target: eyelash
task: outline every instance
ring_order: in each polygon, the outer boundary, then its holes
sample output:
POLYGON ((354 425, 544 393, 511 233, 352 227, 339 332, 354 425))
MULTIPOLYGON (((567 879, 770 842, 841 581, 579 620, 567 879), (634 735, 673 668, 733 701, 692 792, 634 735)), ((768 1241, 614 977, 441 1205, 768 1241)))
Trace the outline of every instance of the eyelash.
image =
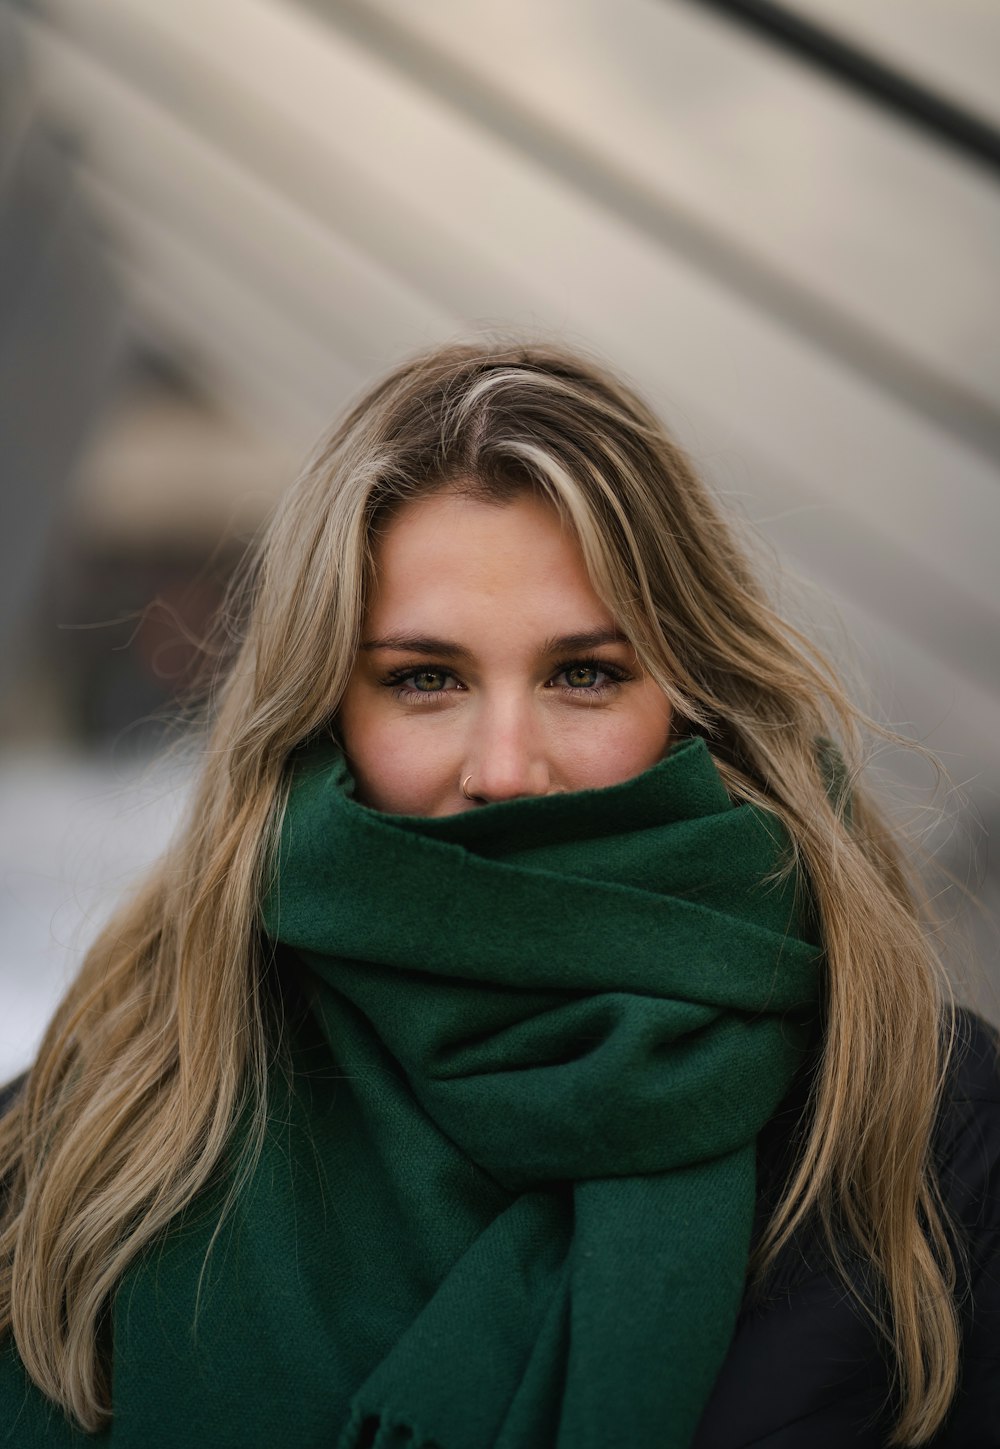
MULTIPOLYGON (((551 677, 555 679, 573 669, 589 669, 608 677, 605 683, 587 687, 564 686, 565 692, 591 699, 610 693, 633 677, 628 671, 607 661, 591 658, 565 660, 556 667, 551 677)), ((436 673, 451 679, 456 677, 452 671, 431 663, 426 663, 419 666, 407 665, 393 670, 380 681, 383 686, 391 689, 396 698, 412 703, 425 704, 444 695, 456 692, 451 690, 420 691, 414 688, 404 688, 405 681, 423 673, 436 673)))

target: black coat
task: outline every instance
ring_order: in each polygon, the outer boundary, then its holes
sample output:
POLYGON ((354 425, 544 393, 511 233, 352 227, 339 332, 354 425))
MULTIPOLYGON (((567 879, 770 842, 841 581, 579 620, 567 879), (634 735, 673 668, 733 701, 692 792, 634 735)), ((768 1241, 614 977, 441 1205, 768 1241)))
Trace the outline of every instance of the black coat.
MULTIPOLYGON (((835 1275, 815 1237, 803 1234, 784 1252, 763 1294, 747 1294, 728 1353, 691 1449, 886 1449, 891 1428, 890 1364, 875 1328, 835 1275)), ((961 1385, 947 1423, 926 1449, 1000 1449, 1000 1057, 992 1032, 981 1019, 966 1010, 960 1014, 960 1039, 939 1118, 935 1150, 945 1200, 966 1241, 967 1261, 959 1273, 963 1343, 961 1385)), ((795 1129, 803 1109, 809 1077, 803 1073, 758 1140, 759 1193, 755 1237, 762 1231, 794 1155, 795 1129)), ((0 1094, 0 1114, 19 1086, 16 1082, 0 1094)), ((864 1265, 855 1264, 857 1283, 865 1282, 864 1265)))
MULTIPOLYGON (((815 1236, 804 1235, 784 1252, 763 1294, 746 1296, 731 1346, 701 1422, 694 1449, 885 1449, 892 1424, 890 1405, 891 1365, 876 1328, 836 1276, 815 1236)), ((1000 1056, 993 1031, 974 1013, 961 1011, 959 1039, 938 1121, 934 1147, 944 1200, 966 1242, 967 1262, 959 1265, 959 1290, 963 1346, 960 1388, 945 1425, 926 1449, 1000 1449, 1000 1056)), ((761 1232, 793 1156, 794 1130, 803 1108, 808 1081, 804 1073, 758 1139, 759 1193, 755 1237, 761 1232)), ((854 1262, 852 1277, 863 1289, 864 1267, 854 1262)))

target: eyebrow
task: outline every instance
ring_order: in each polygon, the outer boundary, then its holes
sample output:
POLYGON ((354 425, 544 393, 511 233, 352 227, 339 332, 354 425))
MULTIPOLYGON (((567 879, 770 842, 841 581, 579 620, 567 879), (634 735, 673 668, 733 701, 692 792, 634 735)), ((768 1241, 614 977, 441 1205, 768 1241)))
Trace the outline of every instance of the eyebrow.
MULTIPOLYGON (((365 641, 360 646, 362 651, 391 650, 415 654, 426 657, 447 657, 466 660, 472 657, 471 652, 459 643, 432 636, 401 634, 395 634, 365 641)), ((554 654, 594 649, 604 645, 629 642, 627 636, 617 629, 607 629, 550 637, 542 645, 542 654, 554 654)))

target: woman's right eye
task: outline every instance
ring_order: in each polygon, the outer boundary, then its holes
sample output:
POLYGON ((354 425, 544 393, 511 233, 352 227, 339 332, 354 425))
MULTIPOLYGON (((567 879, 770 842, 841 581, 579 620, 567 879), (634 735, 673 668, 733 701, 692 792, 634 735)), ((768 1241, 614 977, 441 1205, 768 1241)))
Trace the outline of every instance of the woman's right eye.
POLYGON ((425 668, 415 669, 411 667, 395 670, 382 681, 383 685, 391 690, 397 698, 415 702, 419 699, 429 699, 435 696, 451 692, 462 687, 450 671, 440 668, 425 668))
POLYGON ((445 686, 445 682, 449 676, 443 671, 437 670, 422 670, 405 677, 412 681, 414 687, 421 692, 440 692, 445 686))

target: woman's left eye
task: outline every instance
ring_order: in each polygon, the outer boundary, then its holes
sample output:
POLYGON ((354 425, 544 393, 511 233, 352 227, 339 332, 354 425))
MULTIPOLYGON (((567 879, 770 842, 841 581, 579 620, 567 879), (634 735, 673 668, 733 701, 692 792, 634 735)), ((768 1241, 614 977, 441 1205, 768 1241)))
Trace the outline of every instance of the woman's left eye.
POLYGON ((561 680, 569 692, 592 694, 601 694, 616 687, 630 677, 626 671, 607 662, 593 661, 577 661, 562 665, 552 679, 551 684, 561 680))
POLYGON ((593 666, 585 665, 576 665, 563 671, 563 677, 571 687, 592 687, 596 685, 602 671, 593 666))

